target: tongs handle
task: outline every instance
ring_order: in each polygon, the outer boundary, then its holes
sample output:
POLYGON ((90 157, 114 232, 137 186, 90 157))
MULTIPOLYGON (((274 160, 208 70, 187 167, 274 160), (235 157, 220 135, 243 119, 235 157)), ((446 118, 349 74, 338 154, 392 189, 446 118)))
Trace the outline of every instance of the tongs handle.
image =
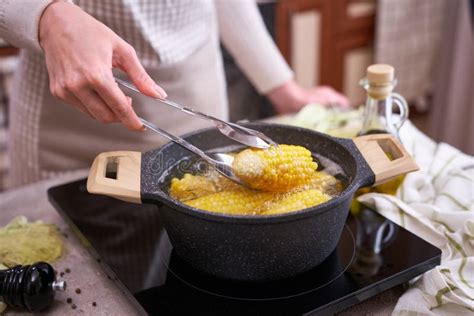
MULTIPOLYGON (((275 145, 275 142, 262 133, 233 123, 222 120, 212 116, 184 106, 180 105, 175 102, 165 99, 154 98, 158 101, 188 114, 214 123, 221 133, 230 138, 245 145, 258 148, 267 148, 271 145, 275 145), (238 135, 239 133, 244 135, 238 135)), ((117 83, 135 92, 142 94, 132 83, 115 77, 117 83)))
MULTIPOLYGON (((195 110, 193 109, 182 106, 172 101, 165 99, 155 99, 162 103, 166 104, 172 107, 180 110, 186 113, 206 120, 211 121, 217 124, 225 124, 228 123, 212 116, 206 114, 195 110)), ((142 94, 140 90, 137 88, 131 83, 127 81, 117 78, 115 78, 116 82, 121 85, 129 89, 138 93, 142 94)))

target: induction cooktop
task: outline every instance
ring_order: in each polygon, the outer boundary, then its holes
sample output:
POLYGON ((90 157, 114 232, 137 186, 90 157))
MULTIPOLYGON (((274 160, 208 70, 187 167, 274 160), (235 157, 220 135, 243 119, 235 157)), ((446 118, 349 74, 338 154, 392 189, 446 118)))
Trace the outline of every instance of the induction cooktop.
POLYGON ((50 201, 83 242, 93 256, 103 267, 110 279, 114 280, 141 313, 155 315, 177 315, 191 312, 196 315, 324 315, 333 314, 397 285, 401 284, 431 269, 440 263, 441 251, 432 245, 369 209, 362 211, 357 217, 349 216, 337 247, 325 261, 311 270, 289 279, 259 283, 238 282, 220 279, 199 272, 175 255, 161 222, 158 208, 153 205, 141 205, 128 203, 111 198, 87 193, 85 179, 54 187, 48 191, 50 201))

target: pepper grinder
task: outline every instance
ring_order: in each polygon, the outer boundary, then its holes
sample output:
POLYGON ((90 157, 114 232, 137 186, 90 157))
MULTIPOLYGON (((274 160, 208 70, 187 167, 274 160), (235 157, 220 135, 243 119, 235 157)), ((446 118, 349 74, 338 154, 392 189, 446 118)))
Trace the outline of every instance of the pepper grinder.
POLYGON ((43 262, 39 262, 31 265, 16 266, 6 270, 0 270, 0 296, 9 307, 24 308, 31 312, 39 311, 49 306, 53 301, 56 291, 64 291, 66 288, 66 281, 56 281, 55 271, 50 264, 43 262))

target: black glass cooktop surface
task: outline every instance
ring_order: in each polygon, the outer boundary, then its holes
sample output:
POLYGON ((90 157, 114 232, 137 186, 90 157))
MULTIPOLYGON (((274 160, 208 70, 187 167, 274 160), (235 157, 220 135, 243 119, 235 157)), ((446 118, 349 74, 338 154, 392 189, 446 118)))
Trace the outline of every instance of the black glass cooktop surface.
POLYGON ((104 268, 109 277, 115 281, 141 312, 156 315, 173 315, 191 312, 196 315, 292 315, 311 314, 322 315, 333 314, 421 274, 439 264, 441 255, 440 250, 411 233, 369 210, 364 211, 356 218, 349 216, 337 247, 333 253, 320 265, 309 271, 289 279, 260 283, 233 282, 206 275, 194 269, 175 255, 160 220, 158 207, 151 205, 137 205, 106 197, 87 194, 85 179, 51 188, 48 193, 51 202, 96 259, 104 268))

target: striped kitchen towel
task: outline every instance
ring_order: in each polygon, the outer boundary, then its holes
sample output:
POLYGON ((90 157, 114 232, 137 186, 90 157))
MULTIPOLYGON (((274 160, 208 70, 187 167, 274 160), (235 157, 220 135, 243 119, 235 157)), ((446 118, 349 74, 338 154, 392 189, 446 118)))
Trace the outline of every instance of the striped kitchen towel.
POLYGON ((464 154, 452 146, 442 143, 438 144, 416 129, 410 122, 401 129, 401 138, 406 148, 411 152, 422 170, 407 175, 403 184, 399 189, 396 196, 374 193, 365 194, 359 197, 359 201, 377 210, 379 213, 441 249, 442 255, 441 265, 427 272, 422 276, 411 282, 411 286, 399 300, 392 315, 474 315, 474 157, 464 154))

